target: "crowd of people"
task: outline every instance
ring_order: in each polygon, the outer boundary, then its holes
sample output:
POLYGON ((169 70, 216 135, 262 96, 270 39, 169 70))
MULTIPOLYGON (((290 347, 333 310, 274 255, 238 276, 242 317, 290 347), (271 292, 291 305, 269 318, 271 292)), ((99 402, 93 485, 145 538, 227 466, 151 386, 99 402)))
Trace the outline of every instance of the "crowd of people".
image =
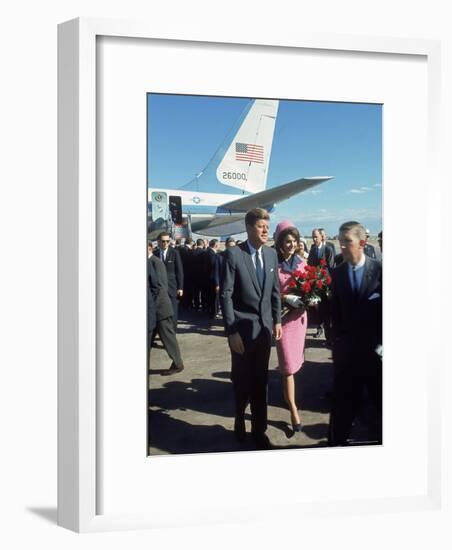
MULTIPOLYGON (((382 402, 382 268, 375 249, 369 242, 369 231, 356 221, 341 224, 338 236, 340 251, 327 238, 323 228, 313 228, 310 250, 293 223, 288 220, 279 223, 273 236, 274 246, 265 246, 269 238, 269 213, 263 209, 256 208, 247 212, 245 220, 247 239, 243 242, 227 238, 224 251, 220 251, 218 239, 177 242, 172 243, 169 233, 163 232, 159 235, 156 248, 148 242, 148 319, 150 348, 158 333, 172 362, 165 375, 172 375, 184 369, 177 338, 178 305, 188 310, 204 312, 211 319, 222 317, 231 354, 231 376, 235 406, 234 434, 240 443, 245 439, 245 409, 249 403, 251 411, 251 430, 257 450, 272 448, 266 434, 267 424, 267 383, 271 344, 275 341, 284 398, 288 408, 293 432, 301 432, 303 428, 296 399, 295 375, 303 366, 308 321, 317 327, 315 338, 325 337, 325 345, 332 349, 334 378, 332 392, 328 442, 330 446, 347 445, 354 421, 365 399, 372 401, 379 419, 376 442, 382 442, 381 416, 382 402), (331 292, 324 292, 320 303, 314 308, 307 308, 290 284, 293 272, 319 265, 326 269, 331 278, 331 292), (290 312, 281 318, 282 306, 290 312)), ((379 245, 382 252, 382 233, 379 233, 379 245)))

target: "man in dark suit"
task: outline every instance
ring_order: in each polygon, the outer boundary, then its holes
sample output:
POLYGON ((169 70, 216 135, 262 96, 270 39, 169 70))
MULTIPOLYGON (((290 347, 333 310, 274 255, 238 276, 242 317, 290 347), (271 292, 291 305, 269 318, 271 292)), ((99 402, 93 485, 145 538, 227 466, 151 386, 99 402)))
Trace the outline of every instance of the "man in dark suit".
POLYGON ((332 314, 334 339, 333 350, 334 376, 332 404, 329 433, 329 445, 346 445, 352 428, 352 424, 362 404, 364 390, 367 390, 367 396, 374 401, 377 413, 377 441, 381 443, 382 373, 382 274, 381 264, 365 255, 364 248, 366 240, 364 227, 357 222, 348 222, 340 226, 339 238, 344 260, 332 273, 332 314))
MULTIPOLYGON (((312 234, 313 243, 309 252, 307 263, 311 266, 319 266, 323 259, 326 263, 326 267, 330 273, 334 267, 335 255, 331 246, 326 246, 325 242, 322 239, 322 234, 320 229, 314 227, 312 234)), ((320 338, 324 331, 327 344, 331 345, 331 319, 330 304, 327 297, 324 296, 319 305, 317 313, 317 325, 318 323, 317 333, 313 336, 316 338, 320 338)))
POLYGON ((173 320, 175 332, 177 330, 178 308, 178 298, 182 298, 183 294, 183 288, 184 284, 183 277, 183 267, 178 250, 170 246, 170 234, 166 232, 161 232, 158 237, 158 247, 155 251, 155 256, 161 259, 166 268, 168 283, 168 292, 173 308, 173 320))
POLYGON ((322 239, 321 233, 319 229, 315 228, 312 232, 313 243, 310 249, 308 259, 308 265, 315 266, 319 266, 322 259, 326 261, 326 266, 330 271, 334 266, 334 252, 330 246, 326 246, 322 239))
POLYGON ((179 348, 174 327, 172 303, 168 294, 168 286, 166 269, 163 263, 153 255, 152 243, 148 243, 148 319, 149 349, 151 349, 153 337, 157 331, 172 362, 170 368, 161 375, 171 375, 182 371, 184 367, 179 348))
MULTIPOLYGON (((228 237, 225 242, 225 250, 222 252, 217 252, 216 257, 216 261, 214 275, 214 281, 215 287, 218 297, 220 291, 223 274, 223 267, 225 254, 226 250, 235 246, 236 246, 236 240, 232 237, 228 237)), ((221 308, 221 302, 219 299, 219 305, 221 308)))
POLYGON ((224 254, 222 281, 220 293, 226 333, 231 351, 232 367, 231 372, 235 401, 235 416, 234 431, 239 442, 245 439, 245 428, 244 415, 247 404, 250 403, 252 432, 257 449, 272 448, 265 433, 267 426, 267 383, 272 331, 276 339, 281 339, 281 305, 278 274, 278 262, 275 250, 263 245, 268 241, 269 227, 269 214, 265 209, 255 208, 246 213, 245 221, 248 238, 244 243, 227 249, 224 254))
POLYGON ((204 239, 198 238, 196 242, 196 247, 193 251, 192 261, 194 277, 193 280, 193 287, 194 297, 193 301, 195 310, 200 311, 207 311, 205 287, 206 285, 203 271, 206 252, 204 248, 204 239))
POLYGON ((336 254, 335 246, 332 242, 328 242, 326 232, 324 228, 318 228, 321 237, 322 243, 324 246, 331 249, 333 259, 336 254))
POLYGON ((205 252, 204 259, 204 267, 203 271, 205 279, 207 306, 207 312, 210 319, 215 319, 218 312, 218 306, 219 308, 218 299, 217 281, 216 279, 217 271, 216 267, 219 244, 217 239, 210 239, 208 247, 205 252))
POLYGON ((193 292, 195 273, 193 263, 193 249, 192 251, 193 241, 190 237, 186 237, 183 245, 181 245, 178 249, 182 263, 183 269, 183 277, 184 283, 182 303, 185 309, 190 309, 193 305, 193 298, 194 290, 193 292))
POLYGON ((370 232, 367 228, 365 229, 366 235, 366 243, 364 247, 364 253, 369 257, 373 259, 377 259, 375 248, 373 245, 368 242, 370 236, 370 232))

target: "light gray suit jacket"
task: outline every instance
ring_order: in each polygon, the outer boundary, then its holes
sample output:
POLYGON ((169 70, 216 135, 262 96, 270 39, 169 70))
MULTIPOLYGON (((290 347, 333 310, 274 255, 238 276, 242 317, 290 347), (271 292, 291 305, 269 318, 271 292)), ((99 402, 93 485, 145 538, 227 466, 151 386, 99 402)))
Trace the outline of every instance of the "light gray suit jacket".
POLYGON ((263 328, 267 329, 271 334, 273 327, 273 323, 281 323, 281 305, 278 272, 278 261, 276 251, 266 246, 262 246, 262 257, 264 265, 264 285, 262 291, 259 286, 253 261, 249 250, 247 240, 238 246, 227 249, 224 254, 221 289, 220 296, 226 333, 228 335, 239 332, 245 345, 255 339, 263 328))

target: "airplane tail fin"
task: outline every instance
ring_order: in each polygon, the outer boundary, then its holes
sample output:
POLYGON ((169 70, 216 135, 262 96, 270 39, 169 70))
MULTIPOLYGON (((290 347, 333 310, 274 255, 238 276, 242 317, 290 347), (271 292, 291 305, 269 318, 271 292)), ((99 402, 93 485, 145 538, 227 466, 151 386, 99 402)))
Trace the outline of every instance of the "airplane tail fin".
POLYGON ((238 189, 244 194, 260 192, 266 188, 268 172, 277 113, 279 104, 279 100, 271 100, 257 99, 252 102, 241 118, 238 128, 218 150, 205 170, 193 180, 183 187, 183 189, 210 192, 236 193, 238 189), (210 178, 206 177, 210 174, 210 178))

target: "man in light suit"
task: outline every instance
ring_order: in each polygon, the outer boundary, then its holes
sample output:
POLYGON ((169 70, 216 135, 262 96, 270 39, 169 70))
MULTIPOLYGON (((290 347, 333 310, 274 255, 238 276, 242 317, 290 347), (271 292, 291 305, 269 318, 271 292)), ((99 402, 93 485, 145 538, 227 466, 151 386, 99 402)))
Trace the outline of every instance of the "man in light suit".
POLYGON ((170 246, 171 239, 169 233, 165 232, 161 232, 158 237, 158 247, 155 251, 155 256, 161 259, 166 268, 168 283, 168 292, 173 308, 173 320, 175 332, 177 330, 178 308, 178 298, 182 298, 183 294, 184 281, 183 272, 183 267, 179 252, 178 250, 170 246))
POLYGON ((220 294, 226 333, 231 351, 232 366, 231 371, 235 401, 235 415, 234 432, 239 441, 245 440, 245 428, 244 415, 247 404, 250 403, 252 432, 256 448, 261 449, 272 448, 265 433, 267 428, 267 383, 272 331, 276 339, 281 339, 281 305, 278 274, 278 262, 275 250, 265 246, 269 233, 269 214, 265 209, 255 208, 246 213, 245 221, 248 238, 243 244, 227 249, 224 253, 224 258, 220 294))
POLYGON ((382 270, 379 262, 365 255, 364 250, 366 239, 364 227, 357 222, 348 222, 340 226, 339 233, 339 240, 344 260, 332 273, 332 315, 334 340, 333 347, 334 378, 329 433, 329 444, 333 446, 346 445, 351 432, 352 424, 361 406, 365 388, 369 398, 373 400, 377 413, 377 441, 381 443, 382 437, 381 421, 382 401, 382 270))

